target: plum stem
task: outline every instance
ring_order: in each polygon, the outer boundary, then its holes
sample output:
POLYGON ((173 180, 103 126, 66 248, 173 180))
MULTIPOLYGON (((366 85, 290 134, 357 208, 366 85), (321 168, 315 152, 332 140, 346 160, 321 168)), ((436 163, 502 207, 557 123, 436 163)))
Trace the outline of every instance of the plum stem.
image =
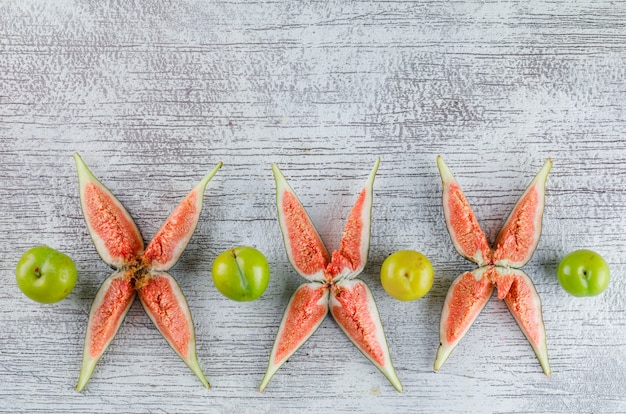
POLYGON ((242 262, 241 264, 239 258, 237 255, 235 251, 236 250, 232 250, 232 254, 235 259, 235 263, 236 262, 239 275, 242 288, 247 291, 248 289, 248 281, 245 276, 242 267, 242 262))

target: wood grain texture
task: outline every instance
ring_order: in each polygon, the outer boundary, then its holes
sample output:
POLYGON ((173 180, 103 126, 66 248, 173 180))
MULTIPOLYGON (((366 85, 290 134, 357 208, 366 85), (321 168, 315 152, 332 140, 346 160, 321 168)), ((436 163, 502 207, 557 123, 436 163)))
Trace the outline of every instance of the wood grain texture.
POLYGON ((0 273, 4 288, 0 290, 0 411, 5 412, 319 412, 626 412, 626 258, 626 3, 619 1, 244 1, 64 1, 6 0, 0 4, 0 273), (83 393, 75 392, 88 309, 98 286, 111 271, 98 257, 82 220, 72 155, 76 150, 127 208, 149 240, 179 200, 220 159, 225 165, 208 186, 201 221, 187 250, 171 272, 187 296, 196 325, 198 358, 213 388, 207 392, 164 341, 136 302, 83 393), (375 184, 370 260, 362 275, 375 296, 404 393, 399 395, 329 319, 278 372, 264 393, 257 392, 282 311, 301 281, 286 259, 276 219, 271 163, 279 162, 329 248, 338 245, 345 218, 377 155, 383 159, 375 184), (546 379, 532 351, 504 304, 493 298, 439 373, 431 371, 438 342, 439 315, 447 289, 455 276, 473 266, 455 253, 444 226, 435 156, 441 153, 461 184, 491 242, 516 200, 548 155, 555 161, 548 183, 543 236, 533 258, 525 267, 542 297, 553 376, 546 379), (45 306, 28 301, 14 284, 14 266, 24 250, 40 242, 62 250, 76 261, 80 275, 76 290, 62 303, 45 306), (257 302, 238 304, 221 297, 210 280, 210 264, 220 251, 238 244, 259 246, 269 259, 273 277, 265 295, 257 302), (404 304, 387 297, 377 279, 381 264, 388 253, 407 247, 430 256, 437 274, 433 290, 422 300, 404 304), (557 262, 566 252, 586 246, 605 255, 614 278, 603 296, 576 300, 562 292, 555 277, 557 262))

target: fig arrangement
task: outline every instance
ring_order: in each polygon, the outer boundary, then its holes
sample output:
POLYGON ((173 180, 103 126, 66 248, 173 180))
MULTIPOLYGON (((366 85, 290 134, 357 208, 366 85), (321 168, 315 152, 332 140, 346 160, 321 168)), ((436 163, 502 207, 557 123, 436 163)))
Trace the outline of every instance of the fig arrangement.
POLYGON ((311 336, 320 325, 329 311, 339 326, 352 342, 388 379, 397 391, 402 392, 402 386, 392 364, 382 325, 374 299, 366 283, 355 278, 364 270, 368 257, 374 180, 380 162, 378 158, 365 185, 359 194, 346 223, 339 248, 330 255, 301 203, 275 163, 272 167, 276 183, 276 201, 280 226, 288 258, 296 272, 308 281, 296 290, 287 306, 271 353, 267 371, 258 389, 263 391, 280 366, 311 336))
POLYGON ((79 392, 85 387, 93 372, 96 364, 114 337, 136 296, 138 296, 146 312, 159 331, 174 350, 208 389, 209 385, 197 361, 194 327, 186 299, 174 278, 166 272, 175 264, 189 242, 198 222, 202 208, 204 191, 208 183, 221 167, 221 162, 200 181, 172 212, 145 249, 142 237, 128 212, 109 190, 93 175, 79 155, 74 155, 78 173, 81 204, 86 224, 96 249, 103 260, 116 271, 103 282, 92 304, 87 326, 82 367, 76 388, 79 392))
MULTIPOLYGON (((175 279, 167 272, 183 253, 197 226, 207 185, 222 166, 221 161, 193 188, 171 213, 147 246, 129 213, 119 201, 93 174, 79 155, 75 153, 74 158, 78 175, 80 202, 87 228, 98 254, 115 271, 101 285, 93 300, 87 324, 82 364, 76 390, 81 391, 90 379, 97 363, 115 336, 126 314, 137 296, 151 320, 175 352, 208 389, 209 384, 198 362, 192 316, 184 295, 175 279)), ((377 159, 347 218, 338 249, 329 254, 303 205, 277 165, 271 165, 276 187, 277 216, 287 257, 296 273, 307 281, 296 289, 287 305, 269 356, 268 368, 258 388, 263 391, 279 369, 314 333, 329 313, 348 338, 400 393, 403 389, 393 364, 374 297, 365 282, 357 278, 366 266, 369 251, 374 180, 381 160, 377 159)), ((467 332, 497 288, 497 298, 503 300, 532 347, 546 376, 551 375, 540 298, 530 277, 521 268, 531 259, 541 235, 546 183, 553 162, 549 158, 523 193, 499 232, 492 248, 460 186, 441 156, 436 160, 442 183, 442 200, 445 224, 456 252, 477 265, 476 269, 461 274, 450 285, 442 310, 439 330, 440 342, 433 369, 438 371, 467 332)), ((26 252, 18 264, 16 271, 18 285, 31 299, 44 303, 54 303, 68 296, 76 281, 76 268, 69 257, 46 246, 39 246, 26 252)), ((217 289, 225 296, 235 301, 254 301, 262 295, 270 279, 269 265, 261 252, 247 245, 224 250, 213 263, 212 276, 217 289)), ((381 284, 390 296, 403 301, 415 300, 427 294, 433 283, 434 271, 428 258, 415 251, 403 250, 390 255, 381 268, 381 284)), ((565 257, 559 266, 558 278, 565 291, 575 296, 594 296, 605 290, 609 282, 609 269, 603 258, 590 250, 580 250, 565 257)))
POLYGON ((445 222, 455 248, 464 257, 478 265, 477 269, 461 274, 452 284, 445 299, 440 324, 440 342, 433 369, 438 370, 467 331, 492 295, 493 289, 497 287, 499 299, 503 299, 534 350, 546 375, 551 374, 547 353, 545 329, 542 316, 541 301, 531 280, 520 268, 529 261, 539 241, 545 200, 545 186, 547 177, 553 162, 548 159, 516 204, 496 238, 495 247, 491 248, 462 190, 440 155, 437 160, 443 186, 443 201, 445 222))

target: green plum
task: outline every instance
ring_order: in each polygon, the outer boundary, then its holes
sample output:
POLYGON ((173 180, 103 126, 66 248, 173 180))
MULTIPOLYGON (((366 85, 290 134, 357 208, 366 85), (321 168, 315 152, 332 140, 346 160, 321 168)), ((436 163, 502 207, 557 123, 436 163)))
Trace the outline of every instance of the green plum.
POLYGON ((383 263, 380 274, 382 286, 388 294, 396 299, 403 301, 410 301, 418 299, 422 297, 431 289, 434 279, 434 271, 431 263, 426 256, 416 251, 410 250, 400 250, 390 255, 383 263))
POLYGON ((581 297, 598 295, 606 289, 609 283, 610 277, 610 273, 608 265, 602 256, 593 251, 584 249, 575 251, 565 256, 560 263, 557 270, 557 277, 563 289, 571 295, 581 297))
POLYGON ((270 276, 270 269, 266 258, 260 251, 252 247, 244 246, 239 246, 225 251, 216 257, 212 267, 212 278, 217 289, 225 296, 230 299, 237 301, 252 301, 258 299, 264 292, 269 282, 270 276))
POLYGON ((16 270, 16 280, 19 287, 26 296, 35 301, 42 303, 54 303, 60 301, 70 294, 76 284, 77 278, 77 270, 74 263, 70 257, 52 248, 43 245, 34 247, 26 251, 17 263, 16 270))

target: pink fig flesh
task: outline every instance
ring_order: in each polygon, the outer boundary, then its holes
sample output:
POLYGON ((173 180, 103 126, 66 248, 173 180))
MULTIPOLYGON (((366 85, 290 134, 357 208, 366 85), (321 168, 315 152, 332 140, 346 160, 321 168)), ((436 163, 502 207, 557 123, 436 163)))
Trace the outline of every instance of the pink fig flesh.
POLYGON ((286 309, 270 355, 270 359, 267 371, 258 390, 263 391, 275 373, 288 358, 296 352, 317 329, 325 318, 328 311, 328 287, 324 284, 312 282, 301 285, 295 292, 289 302, 286 309))
POLYGON ((171 268, 175 264, 182 253, 185 249, 195 230, 201 214, 205 189, 208 183, 222 166, 219 162, 218 165, 205 176, 179 204, 169 216, 148 245, 144 253, 144 257, 150 265, 152 270, 161 271, 165 271, 171 268))
POLYGON ((288 230, 289 236, 289 241, 294 265, 305 275, 314 275, 319 272, 324 270, 328 262, 328 255, 315 229, 307 216, 298 211, 298 201, 294 194, 286 192, 283 197, 283 207, 285 214, 285 225, 288 230))
POLYGON ((494 252, 494 264, 500 266, 507 266, 515 268, 520 268, 529 261, 537 246, 541 234, 542 220, 545 203, 545 187, 548 174, 552 166, 552 160, 548 159, 516 204, 510 215, 503 226, 496 240, 494 252))
POLYGON ((402 392, 402 385, 393 367, 381 320, 373 297, 367 285, 362 280, 354 279, 352 280, 343 280, 332 286, 330 302, 330 312, 337 323, 347 336, 357 347, 388 379, 397 391, 402 392))
POLYGON ((365 185, 359 194, 345 225, 339 249, 333 252, 331 262, 326 269, 327 277, 334 281, 340 280, 344 278, 350 279, 359 275, 365 267, 367 261, 371 228, 371 214, 373 198, 373 186, 375 177, 380 163, 380 159, 377 159, 365 185))
POLYGON ((74 154, 75 161, 79 179, 79 189, 82 208, 86 224, 95 246, 99 254, 106 263, 115 268, 119 269, 132 260, 143 250, 143 240, 132 218, 124 207, 92 173, 78 154, 74 154))
POLYGON ((504 300, 511 313, 522 331, 530 343, 541 365, 544 372, 547 376, 551 376, 551 369, 548 360, 545 329, 542 314, 542 310, 541 301, 534 285, 526 273, 518 269, 494 267, 495 278, 495 282, 498 289, 498 297, 504 300))
POLYGON ((83 362, 76 390, 82 390, 91 376, 97 362, 111 342, 133 302, 136 294, 135 290, 130 280, 126 278, 124 272, 116 272, 103 282, 92 304, 87 327, 83 357, 83 362))
POLYGON ((180 300, 181 296, 180 292, 174 292, 174 289, 179 290, 171 278, 164 275, 154 274, 137 289, 138 295, 147 313, 154 322, 158 329, 167 341, 184 360, 189 356, 189 346, 192 336, 192 330, 189 321, 189 313, 185 306, 187 305, 180 300))
POLYGON ((154 266, 158 264, 160 268, 154 270, 166 270, 171 267, 170 263, 175 262, 175 255, 180 249, 177 248, 179 243, 186 238, 186 235, 192 233, 195 228, 195 222, 194 218, 199 215, 196 206, 197 193, 191 192, 176 208, 156 234, 147 247, 144 253, 144 257, 154 266))
POLYGON ((136 287, 139 298, 146 312, 164 338, 208 389, 209 385, 199 365, 196 354, 195 333, 191 313, 185 298, 179 286, 173 278, 167 273, 157 273, 153 272, 145 282, 136 287))
POLYGON ((334 285, 332 290, 331 313, 336 321, 342 328, 346 334, 363 353, 375 363, 381 366, 385 364, 385 359, 383 347, 376 335, 379 330, 379 324, 375 323, 378 316, 372 307, 370 301, 371 295, 368 288, 362 281, 355 280, 350 283, 348 281, 334 285))
POLYGON ((447 227, 456 250, 464 257, 481 266, 490 263, 492 254, 491 249, 484 233, 480 226, 470 205, 456 180, 443 160, 439 155, 437 161, 441 176, 443 185, 443 197, 444 215, 447 227))
POLYGON ((325 280, 324 271, 329 262, 329 255, 318 233, 301 203, 287 182, 284 176, 276 164, 272 164, 272 168, 276 184, 278 218, 287 254, 290 262, 296 271, 307 280, 320 282, 325 280))
POLYGON ((365 190, 363 190, 359 196, 346 224, 346 230, 341 240, 339 249, 334 251, 333 250, 331 262, 327 268, 327 273, 331 275, 338 275, 345 271, 352 273, 361 267, 363 262, 360 247, 362 244, 361 237, 363 230, 363 225, 361 213, 365 196, 365 190))
POLYGON ((435 371, 439 370, 452 351, 467 332, 492 295, 494 285, 486 273, 492 271, 488 268, 478 268, 471 272, 466 272, 457 277, 450 287, 444 302, 440 324, 440 342, 434 366, 435 371))

